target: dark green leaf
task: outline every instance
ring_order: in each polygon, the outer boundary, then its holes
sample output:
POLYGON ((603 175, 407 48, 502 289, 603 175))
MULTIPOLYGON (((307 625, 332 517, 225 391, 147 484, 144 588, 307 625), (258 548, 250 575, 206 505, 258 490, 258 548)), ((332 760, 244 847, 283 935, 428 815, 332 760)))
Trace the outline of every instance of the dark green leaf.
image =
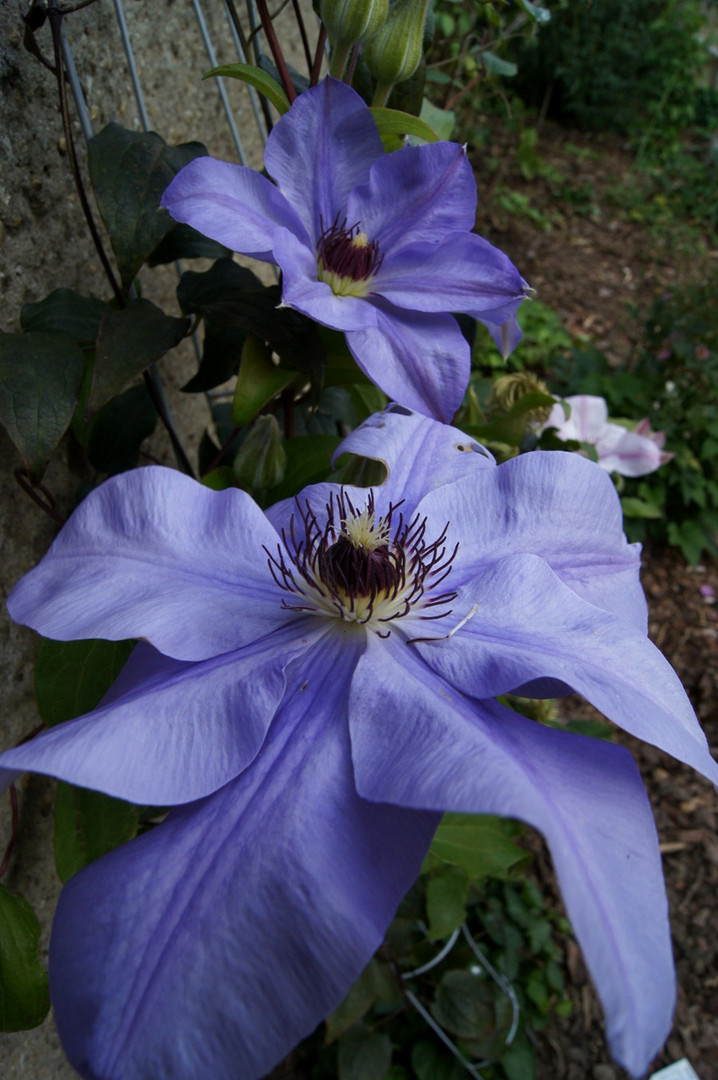
POLYGON ((61 782, 58 786, 55 812, 54 851, 57 873, 63 883, 85 866, 136 836, 139 817, 138 809, 130 804, 98 792, 75 787, 61 782))
POLYGON ((0 1031, 11 1032, 37 1027, 44 1020, 50 1005, 47 975, 39 959, 39 924, 32 907, 21 897, 11 894, 0 884, 0 1031))
POLYGON ((97 343, 95 367, 90 395, 89 408, 94 411, 126 387, 128 383, 182 340, 189 328, 189 319, 168 316, 147 299, 129 301, 125 309, 106 313, 101 320, 97 343))
POLYGON ((232 411, 234 424, 239 427, 246 425, 279 393, 293 382, 296 377, 296 372, 283 370, 272 363, 269 349, 257 337, 251 336, 246 341, 242 354, 239 374, 235 391, 232 411))
POLYGON ((280 84, 272 76, 262 69, 242 63, 235 63, 215 68, 207 72, 202 78, 208 78, 212 76, 229 77, 241 80, 252 86, 266 97, 277 109, 279 113, 283 114, 289 110, 290 104, 288 99, 280 84))
POLYGON ((501 1065, 508 1080, 536 1080, 534 1053, 531 1045, 525 1035, 519 1035, 512 1045, 505 1050, 501 1057, 501 1065))
POLYGON ((431 1010, 438 1023, 447 1031, 462 1038, 483 1039, 491 1035, 494 1027, 494 1013, 491 987, 485 981, 467 971, 455 970, 447 972, 443 977, 431 1010))
POLYGON ((386 395, 376 387, 371 384, 360 383, 347 386, 347 390, 356 414, 356 423, 360 423, 374 413, 380 411, 386 407, 387 401, 386 395))
POLYGON ((329 1044, 343 1034, 364 1017, 376 999, 377 993, 377 961, 373 958, 354 984, 341 1004, 326 1020, 325 1042, 329 1044))
POLYGON ((95 469, 110 475, 127 470, 136 466, 142 442, 153 433, 158 419, 155 407, 144 385, 131 387, 107 403, 90 421, 86 447, 88 457, 95 469))
POLYGON ((183 259, 200 258, 218 259, 232 254, 227 247, 195 230, 192 226, 184 223, 178 223, 168 232, 147 258, 147 264, 151 267, 172 262, 183 259))
POLYGON ((218 327, 206 320, 205 325, 202 358, 197 373, 181 388, 184 393, 205 392, 218 386, 225 382, 237 373, 246 337, 244 331, 231 327, 218 327))
POLYGON ((339 1040, 338 1067, 339 1080, 383 1080, 391 1067, 392 1047, 391 1041, 386 1034, 373 1031, 357 1026, 344 1034, 339 1040))
POLYGON ((162 194, 176 173, 196 157, 206 155, 206 147, 196 142, 170 148, 156 133, 142 133, 126 130, 112 122, 88 142, 88 156, 90 176, 102 217, 107 228, 122 280, 126 287, 131 283, 142 263, 174 225, 167 211, 159 208, 162 194))
POLYGON ((441 861, 462 867, 473 881, 489 876, 503 878, 527 865, 531 858, 530 853, 513 842, 508 836, 500 818, 489 815, 469 815, 445 814, 430 848, 430 855, 441 861))
POLYGON ((20 318, 22 328, 26 331, 61 331, 78 342, 95 342, 102 316, 110 308, 106 302, 95 298, 83 296, 68 289, 61 288, 55 290, 40 302, 27 304, 22 307, 20 318))
POLYGON ((39 481, 50 457, 69 425, 80 394, 85 368, 85 360, 82 350, 69 336, 58 332, 33 332, 18 334, 0 333, 0 420, 20 454, 32 478, 39 481))
POLYGON ((432 941, 445 938, 461 925, 466 916, 466 904, 469 887, 469 877, 461 866, 447 865, 428 881, 426 887, 426 906, 429 923, 427 938, 432 941))
POLYGON ((40 716, 46 725, 51 726, 84 714, 94 709, 120 673, 134 645, 131 641, 112 642, 94 639, 66 642, 41 639, 35 666, 35 688, 40 716))
POLYGON ((501 442, 516 446, 520 445, 527 428, 531 413, 535 410, 553 406, 555 400, 551 395, 538 392, 532 392, 522 396, 510 410, 496 420, 482 424, 467 426, 465 430, 480 441, 489 440, 493 442, 501 442))
POLYGON ((464 1080, 467 1074, 463 1066, 444 1049, 428 1041, 420 1041, 413 1046, 411 1053, 411 1065, 417 1080, 464 1080))
POLYGON ((337 435, 319 434, 296 437, 285 442, 285 449, 287 457, 287 463, 282 483, 271 493, 273 502, 296 495, 309 484, 318 482, 327 478, 331 471, 331 457, 341 440, 337 435))
POLYGON ((237 264, 230 257, 217 260, 209 270, 203 272, 188 271, 183 274, 177 288, 177 298, 183 312, 200 315, 217 326, 232 327, 262 336, 261 327, 269 326, 277 305, 282 300, 278 286, 266 286, 248 269, 237 264))

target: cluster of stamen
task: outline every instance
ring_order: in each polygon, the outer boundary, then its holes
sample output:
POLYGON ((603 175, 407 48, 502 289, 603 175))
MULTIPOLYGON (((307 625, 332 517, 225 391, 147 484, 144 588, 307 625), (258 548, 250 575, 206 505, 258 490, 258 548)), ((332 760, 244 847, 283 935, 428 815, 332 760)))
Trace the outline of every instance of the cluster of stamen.
POLYGON ((323 229, 317 247, 317 262, 319 278, 331 287, 336 296, 364 296, 368 292, 369 284, 380 268, 383 258, 377 243, 370 240, 357 223, 349 227, 345 218, 340 221, 338 216, 329 227, 323 229))
POLYGON ((282 603, 289 610, 325 614, 358 624, 370 624, 381 637, 391 633, 385 625, 414 611, 421 619, 439 619, 451 613, 447 606, 457 595, 453 592, 438 592, 437 588, 449 575, 459 544, 450 553, 447 544, 448 524, 436 540, 428 541, 426 537, 426 519, 418 516, 406 524, 400 510, 401 503, 391 505, 386 515, 376 519, 374 493, 369 493, 365 509, 357 509, 344 489, 336 496, 332 494, 326 508, 326 521, 322 524, 308 502, 297 504, 297 514, 291 517, 288 530, 283 530, 282 537, 289 561, 279 546, 276 555, 267 550, 268 564, 275 581, 289 596, 282 603))

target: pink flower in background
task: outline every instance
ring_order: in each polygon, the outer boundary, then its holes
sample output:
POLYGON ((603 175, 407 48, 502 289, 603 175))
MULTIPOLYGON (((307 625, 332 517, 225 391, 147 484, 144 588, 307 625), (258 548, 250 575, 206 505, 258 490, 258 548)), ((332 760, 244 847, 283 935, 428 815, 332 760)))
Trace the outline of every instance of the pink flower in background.
POLYGON ((664 451, 665 432, 653 432, 647 417, 638 422, 632 431, 620 425, 609 421, 606 401, 602 397, 590 395, 574 395, 555 405, 541 431, 553 428, 558 438, 564 441, 577 441, 594 446, 597 452, 599 465, 608 472, 614 472, 624 476, 637 477, 651 473, 673 457, 672 453, 664 451), (565 403, 571 408, 567 418, 564 408, 565 403))

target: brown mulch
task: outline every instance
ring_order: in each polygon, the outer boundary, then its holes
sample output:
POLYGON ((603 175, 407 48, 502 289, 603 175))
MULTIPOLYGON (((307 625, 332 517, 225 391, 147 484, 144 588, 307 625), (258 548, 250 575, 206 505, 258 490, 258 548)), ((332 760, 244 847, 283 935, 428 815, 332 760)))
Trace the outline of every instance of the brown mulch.
MULTIPOLYGON (((543 231, 530 221, 494 211, 486 197, 479 207, 479 229, 511 256, 543 302, 558 310, 572 334, 584 333, 613 359, 626 357, 640 332, 642 317, 655 293, 701 272, 700 263, 668 235, 661 235, 623 217, 606 196, 614 184, 636 184, 629 153, 617 142, 593 140, 555 128, 543 133, 537 150, 544 160, 570 173, 572 185, 592 184, 596 200, 586 216, 561 203, 551 231, 543 231), (565 151, 567 141, 598 151, 599 158, 576 158, 565 151)), ((702 1080, 718 1080, 718 941, 716 916, 718 885, 718 798, 712 786, 666 755, 625 735, 617 738, 634 752, 654 807, 661 843, 671 915, 678 984, 678 1003, 673 1031, 653 1068, 658 1069, 685 1056, 702 1080)), ((711 560, 692 570, 675 549, 653 549, 644 554, 644 582, 650 606, 650 635, 676 669, 696 709, 714 754, 718 756, 718 564, 711 560)), ((574 1007, 569 1019, 554 1018, 537 1039, 538 1080, 621 1080, 628 1075, 612 1063, 605 1041, 601 1011, 576 945, 568 944, 569 992, 574 1007)), ((516 168, 504 165, 500 183, 529 195, 532 204, 551 213, 557 204, 550 182, 538 179, 528 183, 516 168)), ((536 863, 545 889, 555 889, 549 861, 541 850, 536 863)), ((479 188, 485 191, 497 183, 478 169, 479 188)))

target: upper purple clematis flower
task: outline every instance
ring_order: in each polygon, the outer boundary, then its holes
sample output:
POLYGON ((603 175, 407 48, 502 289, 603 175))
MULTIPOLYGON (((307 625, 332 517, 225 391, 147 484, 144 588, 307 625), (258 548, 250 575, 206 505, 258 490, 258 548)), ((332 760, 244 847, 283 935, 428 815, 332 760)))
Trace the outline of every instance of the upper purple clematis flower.
POLYGON ((555 428, 557 437, 563 441, 574 440, 590 444, 595 447, 599 466, 609 472, 614 472, 623 476, 636 477, 649 474, 674 457, 672 453, 664 451, 665 433, 652 431, 648 419, 640 420, 633 431, 619 424, 609 422, 607 404, 603 397, 591 395, 574 395, 564 400, 571 407, 568 419, 560 402, 555 405, 542 429, 555 428))
POLYGON ((386 156, 371 111, 350 87, 329 77, 300 96, 268 136, 264 164, 274 183, 252 169, 206 157, 197 159, 181 170, 164 193, 163 204, 174 218, 240 252, 281 267, 283 302, 326 326, 345 332, 348 345, 360 368, 392 398, 431 416, 450 421, 460 404, 470 375, 469 347, 450 312, 467 312, 486 324, 505 354, 520 337, 515 315, 528 287, 506 255, 470 231, 475 223, 476 187, 463 147, 449 142, 406 148, 386 156))
POLYGON ((176 472, 153 467, 112 478, 82 502, 41 563, 20 582, 8 600, 12 617, 54 638, 142 638, 114 687, 96 710, 1 755, 0 771, 36 770, 137 802, 176 807, 162 825, 84 869, 65 886, 56 915, 50 956, 52 1000, 64 1047, 81 1076, 95 1080, 232 1080, 260 1078, 337 1004, 377 948, 400 899, 416 877, 442 810, 510 815, 540 828, 551 847, 567 908, 603 1003, 613 1053, 635 1076, 643 1072, 669 1031, 675 993, 668 919, 655 826, 638 771, 627 749, 533 723, 493 700, 511 690, 537 696, 575 689, 618 723, 718 781, 718 769, 675 673, 646 636, 646 606, 638 579, 639 551, 623 538, 619 500, 608 475, 578 455, 536 452, 499 465, 462 433, 393 405, 348 436, 341 449, 385 460, 389 479, 374 490, 319 484, 264 514, 242 491, 213 492, 176 472))

